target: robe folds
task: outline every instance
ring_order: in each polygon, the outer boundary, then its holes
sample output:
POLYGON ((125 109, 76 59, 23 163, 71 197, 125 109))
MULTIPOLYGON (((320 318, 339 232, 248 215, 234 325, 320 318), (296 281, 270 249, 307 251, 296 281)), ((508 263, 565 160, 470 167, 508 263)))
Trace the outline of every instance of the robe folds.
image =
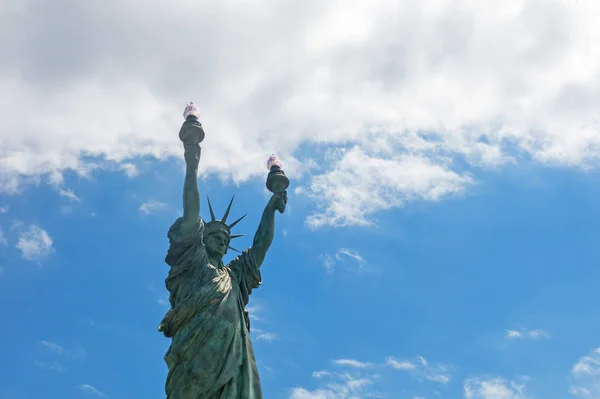
POLYGON ((165 359, 169 370, 165 389, 168 399, 263 399, 258 372, 249 333, 249 319, 245 307, 248 303, 250 293, 261 284, 261 275, 251 249, 245 250, 227 265, 210 265, 203 241, 204 223, 201 218, 194 231, 184 236, 181 232, 182 218, 178 218, 168 231, 170 245, 165 261, 171 267, 165 284, 169 292, 171 308, 161 323, 165 336, 173 338, 165 359))

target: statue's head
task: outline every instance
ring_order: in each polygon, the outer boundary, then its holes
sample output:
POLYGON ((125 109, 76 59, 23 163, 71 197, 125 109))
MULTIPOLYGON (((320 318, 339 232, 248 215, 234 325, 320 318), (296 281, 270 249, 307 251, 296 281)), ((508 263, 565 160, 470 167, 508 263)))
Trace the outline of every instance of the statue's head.
POLYGON ((216 220, 209 198, 208 203, 211 216, 211 221, 205 225, 204 238, 203 237, 205 248, 210 258, 221 260, 224 255, 226 254, 228 249, 231 249, 238 252, 237 250, 229 245, 231 240, 241 236, 240 234, 231 235, 231 229, 247 215, 241 217, 232 223, 228 225, 226 221, 234 199, 232 198, 222 220, 216 220))

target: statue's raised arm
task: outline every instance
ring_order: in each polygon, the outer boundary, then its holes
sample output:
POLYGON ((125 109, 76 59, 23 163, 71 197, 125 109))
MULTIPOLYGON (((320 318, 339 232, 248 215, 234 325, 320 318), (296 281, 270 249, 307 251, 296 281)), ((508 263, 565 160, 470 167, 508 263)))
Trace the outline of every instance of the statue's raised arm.
POLYGON ((200 199, 198 183, 198 169, 201 152, 200 144, 205 136, 203 129, 198 119, 199 113, 197 106, 191 102, 186 107, 184 113, 185 121, 180 129, 179 136, 184 145, 184 153, 186 165, 186 171, 183 192, 183 220, 181 226, 181 231, 183 235, 191 233, 197 225, 199 221, 200 209, 200 199))
POLYGON ((274 234, 275 211, 279 211, 280 213, 284 213, 287 203, 287 189, 289 185, 289 180, 283 171, 281 162, 275 155, 271 155, 267 162, 267 168, 269 172, 266 184, 268 190, 273 193, 263 212, 260 223, 254 237, 253 243, 250 250, 257 265, 260 266, 263 262, 267 252, 273 240, 274 234))
POLYGON ((287 192, 284 191, 279 193, 274 193, 267 204, 263 212, 260 223, 254 237, 252 246, 250 249, 258 266, 262 265, 268 250, 273 240, 275 227, 275 211, 284 212, 287 202, 287 192))

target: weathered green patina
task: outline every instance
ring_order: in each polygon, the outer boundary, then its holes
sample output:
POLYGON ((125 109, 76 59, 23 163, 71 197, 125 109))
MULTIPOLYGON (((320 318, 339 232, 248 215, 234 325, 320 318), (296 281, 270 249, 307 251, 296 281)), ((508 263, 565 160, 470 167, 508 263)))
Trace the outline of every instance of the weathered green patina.
POLYGON ((210 203, 211 222, 206 222, 200 218, 200 195, 198 185, 198 168, 200 157, 200 143, 205 135, 202 126, 195 117, 188 117, 180 131, 180 138, 184 143, 186 166, 186 173, 183 192, 183 217, 177 219, 168 232, 170 245, 165 262, 171 267, 165 284, 170 293, 171 307, 160 324, 159 329, 167 337, 173 338, 165 359, 169 369, 166 384, 167 399, 261 399, 262 395, 258 371, 249 333, 250 328, 248 314, 245 309, 252 291, 261 284, 260 267, 273 240, 275 211, 284 212, 287 201, 286 191, 274 193, 265 208, 251 247, 226 265, 222 261, 231 239, 237 237, 229 231, 241 218, 229 225, 225 222, 232 206, 231 202, 222 220, 216 220, 210 203))

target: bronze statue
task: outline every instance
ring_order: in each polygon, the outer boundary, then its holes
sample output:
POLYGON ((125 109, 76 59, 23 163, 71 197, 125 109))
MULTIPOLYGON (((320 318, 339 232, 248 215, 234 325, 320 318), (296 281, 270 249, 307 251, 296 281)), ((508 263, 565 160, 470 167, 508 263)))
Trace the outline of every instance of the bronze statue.
POLYGON ((222 259, 230 247, 230 241, 240 235, 231 234, 231 230, 244 216, 227 225, 233 197, 221 221, 216 219, 209 199, 210 222, 206 223, 200 216, 200 199, 198 183, 198 168, 204 131, 198 119, 198 108, 191 102, 184 113, 185 121, 180 129, 179 136, 184 145, 186 172, 183 193, 183 217, 178 218, 171 227, 168 234, 170 245, 165 261, 171 267, 165 284, 169 291, 171 308, 160 323, 159 331, 173 340, 164 358, 169 369, 166 384, 167 399, 262 399, 261 385, 249 333, 250 327, 248 314, 244 307, 248 304, 250 293, 261 284, 260 267, 273 240, 274 232, 275 210, 284 213, 287 201, 287 189, 289 182, 276 157, 269 158, 270 171, 266 186, 274 193, 265 208, 251 247, 242 252, 225 266, 222 259))

